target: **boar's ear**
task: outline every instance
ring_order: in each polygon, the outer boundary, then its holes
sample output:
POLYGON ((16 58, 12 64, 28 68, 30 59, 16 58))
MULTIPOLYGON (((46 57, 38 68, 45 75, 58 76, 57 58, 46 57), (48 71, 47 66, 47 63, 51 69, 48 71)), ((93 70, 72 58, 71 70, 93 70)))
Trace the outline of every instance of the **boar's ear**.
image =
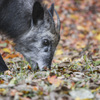
POLYGON ((51 11, 52 17, 54 14, 54 2, 49 9, 50 13, 51 11))
POLYGON ((44 10, 41 4, 39 4, 41 3, 36 1, 33 6, 32 19, 33 17, 33 24, 37 25, 35 24, 37 24, 39 20, 43 20, 44 16, 44 10))

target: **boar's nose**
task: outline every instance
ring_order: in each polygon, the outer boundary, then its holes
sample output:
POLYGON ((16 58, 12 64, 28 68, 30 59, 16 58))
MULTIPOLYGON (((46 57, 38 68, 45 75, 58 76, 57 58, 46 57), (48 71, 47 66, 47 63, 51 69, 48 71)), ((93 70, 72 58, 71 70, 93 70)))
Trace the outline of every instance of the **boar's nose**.
POLYGON ((44 71, 51 70, 51 66, 47 66, 49 67, 45 66, 41 69, 44 71))

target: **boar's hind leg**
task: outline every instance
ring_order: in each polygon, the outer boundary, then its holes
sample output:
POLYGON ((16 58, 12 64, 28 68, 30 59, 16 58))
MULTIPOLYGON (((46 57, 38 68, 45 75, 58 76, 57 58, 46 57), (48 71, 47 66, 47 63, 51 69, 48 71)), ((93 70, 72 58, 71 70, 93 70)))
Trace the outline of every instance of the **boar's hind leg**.
POLYGON ((8 68, 3 59, 1 55, 0 56, 0 72, 4 72, 4 71, 8 70, 8 68))

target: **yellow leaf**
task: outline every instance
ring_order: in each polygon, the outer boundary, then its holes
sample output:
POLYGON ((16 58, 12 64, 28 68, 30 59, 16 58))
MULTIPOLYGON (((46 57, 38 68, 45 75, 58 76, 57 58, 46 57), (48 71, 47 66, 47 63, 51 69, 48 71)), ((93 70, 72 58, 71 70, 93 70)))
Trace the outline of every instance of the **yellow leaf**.
POLYGON ((92 93, 96 92, 100 90, 100 87, 97 88, 93 90, 91 90, 92 93))
POLYGON ((74 99, 77 100, 93 100, 91 99, 87 99, 89 98, 85 99, 82 99, 78 97, 74 99))
POLYGON ((3 50, 4 52, 11 53, 11 50, 7 48, 4 48, 3 50))
POLYGON ((2 93, 6 90, 5 89, 1 88, 0 91, 0 93, 2 93))
POLYGON ((77 20, 78 18, 78 16, 73 14, 69 16, 71 17, 70 18, 77 20))
POLYGON ((96 22, 97 21, 99 24, 100 22, 100 18, 97 18, 96 22))
POLYGON ((77 28, 78 30, 82 30, 83 31, 87 29, 83 26, 78 25, 77 28))
POLYGON ((78 97, 76 98, 74 99, 76 100, 82 100, 78 97))
POLYGON ((81 42, 77 42, 77 46, 76 47, 77 49, 81 48, 85 48, 85 44, 81 42))
POLYGON ((96 39, 100 41, 100 35, 99 33, 96 37, 96 39))
POLYGON ((98 31, 96 30, 92 30, 93 35, 94 34, 98 33, 98 31))
POLYGON ((61 50, 56 50, 56 55, 62 55, 63 53, 63 51, 61 50))

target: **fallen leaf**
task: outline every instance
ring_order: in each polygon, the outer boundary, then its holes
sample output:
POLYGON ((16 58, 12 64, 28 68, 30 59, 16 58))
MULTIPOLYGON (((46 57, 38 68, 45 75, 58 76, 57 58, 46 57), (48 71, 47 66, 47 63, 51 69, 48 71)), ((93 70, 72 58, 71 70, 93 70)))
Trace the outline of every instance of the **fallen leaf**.
POLYGON ((11 50, 7 48, 4 48, 3 51, 7 53, 11 53, 11 50))
POLYGON ((17 82, 17 80, 15 76, 10 82, 9 84, 16 84, 17 82))
POLYGON ((28 64, 28 69, 31 70, 31 66, 29 65, 28 64))
POLYGON ((99 42, 100 40, 100 34, 99 34, 95 37, 99 42))
POLYGON ((56 86, 57 87, 63 84, 64 82, 65 81, 58 79, 55 75, 53 76, 48 76, 48 79, 49 83, 50 83, 56 86))
POLYGON ((56 55, 62 55, 63 53, 63 51, 61 50, 56 50, 56 55))
POLYGON ((0 79, 0 84, 3 84, 4 82, 4 80, 2 79, 0 79))
POLYGON ((38 90, 38 87, 37 86, 33 86, 33 90, 36 91, 38 90))
POLYGON ((86 27, 78 25, 77 28, 78 30, 82 30, 82 31, 86 30, 86 27))
POLYGON ((97 18, 96 22, 97 21, 99 24, 100 22, 100 18, 97 18))
POLYGON ((9 59, 10 57, 10 59, 21 56, 17 53, 18 54, 9 54, 5 57, 3 58, 5 59, 9 59))

